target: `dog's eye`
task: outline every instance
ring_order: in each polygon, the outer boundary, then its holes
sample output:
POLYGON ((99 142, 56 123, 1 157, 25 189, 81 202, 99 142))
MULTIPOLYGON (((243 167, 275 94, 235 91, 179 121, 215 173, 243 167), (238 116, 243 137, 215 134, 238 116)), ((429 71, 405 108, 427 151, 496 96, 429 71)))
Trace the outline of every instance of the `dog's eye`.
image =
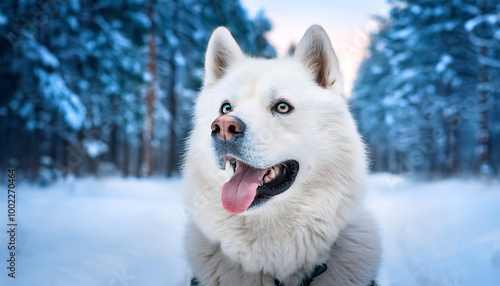
POLYGON ((221 112, 222 114, 226 114, 229 113, 232 109, 230 104, 228 103, 224 103, 221 107, 220 113, 221 112))
POLYGON ((292 106, 287 103, 283 102, 280 102, 275 105, 274 109, 276 112, 284 114, 290 112, 293 108, 292 106))

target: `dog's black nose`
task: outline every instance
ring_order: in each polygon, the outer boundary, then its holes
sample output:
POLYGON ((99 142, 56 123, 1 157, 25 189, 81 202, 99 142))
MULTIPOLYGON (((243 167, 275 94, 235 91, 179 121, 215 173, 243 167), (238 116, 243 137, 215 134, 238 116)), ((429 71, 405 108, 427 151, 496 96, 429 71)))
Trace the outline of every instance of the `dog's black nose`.
POLYGON ((234 139, 236 135, 244 133, 245 128, 245 124, 238 118, 232 116, 226 115, 221 115, 212 123, 211 127, 212 133, 212 137, 216 137, 219 140, 225 142, 230 141, 234 139))

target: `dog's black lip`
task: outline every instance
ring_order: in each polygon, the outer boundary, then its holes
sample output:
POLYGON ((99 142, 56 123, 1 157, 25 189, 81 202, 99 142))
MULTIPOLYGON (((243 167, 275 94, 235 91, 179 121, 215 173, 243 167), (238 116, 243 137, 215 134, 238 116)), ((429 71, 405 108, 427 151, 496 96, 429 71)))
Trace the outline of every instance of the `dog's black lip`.
POLYGON ((289 189, 293 184, 295 180, 299 170, 299 165, 298 161, 294 160, 288 160, 281 163, 277 164, 282 168, 279 177, 272 181, 266 184, 257 187, 257 192, 256 196, 251 204, 248 209, 256 207, 263 204, 275 196, 283 193, 289 189))

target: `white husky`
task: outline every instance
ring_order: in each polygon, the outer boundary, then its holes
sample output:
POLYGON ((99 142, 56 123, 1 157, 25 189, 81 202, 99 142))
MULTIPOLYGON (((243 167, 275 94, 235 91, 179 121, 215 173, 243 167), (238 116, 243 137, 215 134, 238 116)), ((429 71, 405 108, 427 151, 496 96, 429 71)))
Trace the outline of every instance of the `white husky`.
POLYGON ((267 60, 246 57, 227 29, 221 27, 215 30, 209 42, 206 55, 204 87, 196 102, 194 126, 189 139, 187 154, 183 173, 187 194, 186 199, 191 213, 186 232, 186 252, 193 274, 192 285, 229 285, 233 286, 254 285, 369 285, 375 279, 380 259, 380 247, 376 224, 362 204, 366 165, 364 148, 342 93, 342 82, 337 58, 326 33, 320 26, 311 26, 300 42, 293 57, 267 60))

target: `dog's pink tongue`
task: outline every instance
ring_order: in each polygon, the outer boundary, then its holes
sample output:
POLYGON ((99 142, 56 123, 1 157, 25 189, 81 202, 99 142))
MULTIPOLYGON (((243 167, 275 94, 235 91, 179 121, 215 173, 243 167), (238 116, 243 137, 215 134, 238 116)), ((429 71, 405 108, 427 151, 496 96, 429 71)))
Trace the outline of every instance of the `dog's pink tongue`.
POLYGON ((242 213, 250 206, 254 199, 256 194, 256 190, 260 183, 262 178, 267 170, 256 169, 238 160, 238 163, 236 171, 230 180, 222 186, 222 202, 224 207, 228 212, 237 214, 242 213))

